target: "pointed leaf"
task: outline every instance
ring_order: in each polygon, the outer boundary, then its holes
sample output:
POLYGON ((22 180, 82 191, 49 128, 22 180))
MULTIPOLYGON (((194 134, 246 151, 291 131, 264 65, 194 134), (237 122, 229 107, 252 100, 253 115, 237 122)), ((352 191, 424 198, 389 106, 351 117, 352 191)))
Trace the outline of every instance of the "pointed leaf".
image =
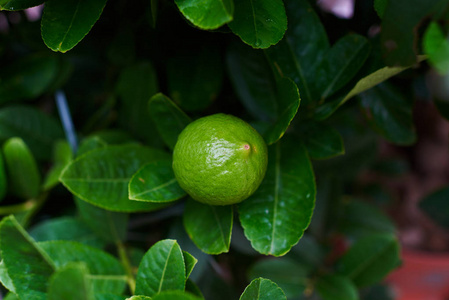
POLYGON ((168 290, 178 290, 183 291, 185 287, 186 277, 186 271, 182 252, 180 247, 175 240, 162 240, 151 247, 145 255, 139 266, 136 278, 136 294, 146 295, 151 297, 160 292, 168 290))
POLYGON ((278 256, 284 255, 299 241, 304 231, 309 225, 314 207, 316 190, 313 170, 305 148, 290 138, 285 138, 269 148, 269 160, 267 172, 264 180, 258 190, 248 199, 239 205, 239 216, 246 236, 251 242, 254 249, 263 254, 278 256))
POLYGON ((186 195, 185 191, 180 187, 175 177, 172 166, 172 160, 160 160, 144 165, 131 179, 129 183, 129 199, 133 200, 159 203, 175 201, 186 195))
POLYGON ((359 298, 358 291, 355 285, 347 278, 342 276, 332 275, 326 275, 318 278, 316 285, 316 289, 319 294, 323 300, 358 300, 359 298))
POLYGON ((40 5, 45 1, 43 0, 0 0, 0 11, 3 10, 22 10, 36 6, 40 5))
POLYGON ((19 224, 13 216, 3 218, 0 224, 0 252, 3 263, 3 269, 7 274, 14 289, 14 293, 21 299, 28 299, 45 300, 46 296, 48 280, 55 269, 54 264, 45 252, 39 247, 19 224))
POLYGON ((241 38, 243 42, 255 48, 267 48, 279 42, 284 35, 287 28, 287 18, 284 5, 282 0, 242 0, 233 2, 235 6, 234 15, 234 20, 228 24, 232 31, 241 38))
POLYGON ((185 127, 191 122, 190 118, 173 103, 169 98, 162 94, 158 93, 151 98, 148 104, 148 110, 152 119, 156 123, 156 127, 159 133, 167 146, 173 149, 176 143, 178 136, 185 127))
POLYGON ((445 228, 449 228, 449 204, 447 200, 449 197, 449 187, 445 187, 438 190, 432 193, 421 200, 419 204, 419 208, 431 218, 435 222, 441 226, 445 228))
POLYGON ((278 287, 275 283, 267 279, 261 278, 257 278, 252 281, 246 288, 242 294, 239 300, 285 300, 287 299, 282 289, 278 287))
POLYGON ((50 279, 48 291, 48 300, 58 300, 62 299, 67 300, 93 300, 94 296, 88 276, 89 275, 89 271, 86 265, 82 263, 70 263, 55 272, 50 279))
POLYGON ((431 22, 426 31, 423 40, 423 47, 425 52, 428 56, 429 60, 433 67, 434 67, 442 74, 447 74, 449 71, 449 42, 447 38, 440 27, 436 22, 431 22))
POLYGON ((183 255, 186 269, 186 278, 189 278, 190 275, 198 261, 196 258, 189 253, 185 251, 183 251, 183 255))
POLYGON ((158 204, 153 204, 130 201, 128 197, 128 184, 130 179, 139 168, 146 163, 160 159, 168 159, 168 154, 159 150, 144 147, 136 145, 126 145, 124 146, 113 146, 103 149, 93 150, 78 158, 66 167, 61 175, 60 180, 73 194, 90 203, 108 210, 125 212, 148 211, 162 207, 158 204))
POLYGON ((51 50, 56 51, 65 52, 71 49, 78 44, 91 29, 100 16, 102 12, 107 0, 72 0, 58 1, 47 1, 43 13, 41 26, 42 36, 45 43, 51 50))
POLYGON ((210 254, 218 254, 229 251, 233 220, 233 211, 232 206, 213 206, 200 203, 190 198, 189 198, 186 204, 184 215, 184 226, 189 236, 198 248, 199 248, 204 252, 210 254))
POLYGON ((234 5, 232 0, 208 0, 204 1, 196 0, 175 0, 175 2, 182 14, 191 22, 196 26, 202 29, 210 30, 211 29, 215 29, 231 21, 233 18, 234 5))
POLYGON ((158 294, 151 299, 156 300, 202 300, 202 298, 200 298, 194 295, 187 292, 179 291, 166 291, 159 294, 158 294))

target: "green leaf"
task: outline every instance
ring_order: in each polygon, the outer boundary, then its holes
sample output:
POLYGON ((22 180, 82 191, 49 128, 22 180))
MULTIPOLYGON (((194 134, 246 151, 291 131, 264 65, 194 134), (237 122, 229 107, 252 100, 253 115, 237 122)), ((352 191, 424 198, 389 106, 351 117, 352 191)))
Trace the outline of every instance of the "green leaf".
POLYGON ((308 1, 300 0, 287 0, 285 2, 288 21, 288 28, 284 38, 276 45, 266 50, 269 59, 274 68, 278 70, 281 75, 292 79, 296 84, 299 90, 303 103, 308 104, 318 99, 317 91, 313 90, 315 78, 314 73, 317 66, 321 61, 329 47, 329 44, 326 32, 319 18, 314 11, 308 1))
POLYGON ((306 267, 291 259, 283 257, 279 259, 264 259, 259 261, 250 268, 249 275, 250 279, 261 277, 269 279, 277 283, 282 290, 284 291, 287 298, 293 298, 300 297, 306 288, 308 277, 308 271, 306 267))
POLYGON ((254 48, 267 48, 279 42, 284 35, 287 28, 287 18, 284 5, 282 0, 242 0, 233 2, 235 6, 234 15, 234 20, 228 24, 232 31, 242 39, 242 41, 254 48))
POLYGON ((185 191, 180 187, 175 177, 172 166, 172 160, 161 160, 146 164, 134 174, 129 183, 129 199, 148 202, 161 203, 175 201, 186 195, 185 191))
MULTIPOLYGON (((2 271, 6 273, 10 280, 10 286, 14 287, 13 292, 21 299, 28 299, 45 300, 46 296, 48 280, 55 269, 54 264, 45 252, 39 247, 19 224, 13 216, 3 218, 0 224, 0 253, 3 265, 2 271)), ((4 276, 2 276, 2 281, 4 280, 4 276)))
POLYGON ((342 276, 332 275, 325 275, 319 277, 316 283, 316 289, 323 300, 358 300, 359 298, 358 291, 355 285, 347 278, 342 276))
POLYGON ((347 84, 361 68, 368 57, 370 50, 370 45, 368 41, 365 37, 355 34, 349 34, 338 40, 326 54, 317 69, 317 73, 315 75, 315 85, 317 90, 321 92, 321 99, 327 98, 347 84))
POLYGON ((313 170, 305 148, 289 137, 268 148, 269 160, 267 172, 261 185, 253 195, 239 205, 239 216, 246 236, 251 242, 254 249, 263 254, 278 256, 286 254, 299 240, 308 226, 314 209, 316 189, 313 170))
POLYGON ((327 124, 320 122, 309 122, 305 123, 299 123, 297 127, 299 136, 304 144, 310 157, 313 159, 328 159, 345 153, 343 140, 339 132, 333 127, 327 124))
POLYGON ((441 226, 449 229, 449 207, 447 199, 449 199, 449 187, 445 187, 438 190, 434 192, 427 196, 419 202, 419 208, 431 218, 435 222, 441 226))
POLYGON ((56 120, 34 108, 25 106, 9 106, 0 110, 0 142, 12 137, 19 137, 23 139, 37 159, 45 159, 50 157, 52 152, 54 143, 56 140, 64 138, 64 134, 60 125, 56 120))
POLYGON ((412 105, 400 92, 393 88, 393 86, 383 83, 372 89, 365 92, 360 95, 361 105, 365 110, 370 123, 384 138, 393 143, 401 145, 408 145, 413 144, 416 140, 416 135, 413 122, 412 109, 412 105))
POLYGON ((197 53, 185 53, 185 50, 179 55, 173 57, 168 61, 167 66, 168 86, 171 98, 183 109, 187 111, 200 111, 206 109, 217 97, 222 86, 224 72, 220 52, 218 48, 209 46, 201 48, 197 53), (185 58, 188 55, 188 59, 185 58))
POLYGON ((423 44, 424 52, 429 56, 429 60, 432 65, 439 73, 443 74, 447 74, 449 71, 449 41, 438 24, 436 22, 432 22, 427 28, 423 40, 423 44))
POLYGON ((278 287, 275 283, 267 279, 261 278, 257 278, 252 281, 246 288, 239 299, 242 300, 285 300, 287 299, 282 289, 278 287))
POLYGON ((183 256, 185 264, 186 272, 186 278, 189 278, 190 275, 198 261, 194 256, 189 253, 185 251, 183 251, 183 256))
POLYGON ((41 26, 42 36, 45 43, 51 50, 55 51, 66 52, 78 44, 91 29, 100 16, 102 12, 107 0, 69 0, 63 1, 51 0, 46 2, 42 18, 41 26))
POLYGON ((7 177, 4 159, 3 156, 4 156, 2 152, 0 152, 0 202, 3 200, 6 194, 8 186, 7 185, 7 177))
POLYGON ((129 201, 128 194, 128 184, 130 179, 143 164, 160 159, 168 159, 168 154, 159 150, 144 147, 136 145, 127 145, 123 146, 113 146, 103 149, 93 150, 78 158, 66 167, 61 175, 60 180, 74 195, 90 203, 102 208, 113 211, 129 212, 144 211, 149 211, 162 207, 162 205, 145 203, 134 201, 129 201))
POLYGON ((399 244, 394 235, 388 234, 376 234, 374 235, 367 236, 357 241, 340 259, 337 263, 337 269, 340 274, 349 278, 355 283, 357 287, 361 287, 370 285, 380 281, 391 271, 399 265, 399 244))
POLYGON ((93 247, 102 248, 105 244, 100 240, 99 240, 92 230, 77 218, 67 216, 67 217, 54 218, 39 223, 30 230, 30 235, 37 241, 66 240, 76 241, 93 247))
POLYGON ((133 296, 129 298, 125 299, 128 300, 152 300, 152 298, 151 297, 143 296, 137 295, 139 296, 133 296))
POLYGON ((165 291, 163 292, 158 294, 153 297, 152 300, 202 300, 202 298, 200 298, 194 295, 187 292, 179 291, 165 291))
POLYGON ((383 18, 383 16, 389 0, 374 0, 374 7, 377 13, 380 18, 383 18))
POLYGON ((88 277, 89 271, 86 265, 82 263, 72 263, 66 265, 55 272, 50 279, 48 291, 48 300, 58 300, 62 299, 67 300, 93 300, 94 298, 90 282, 88 277))
POLYGON ((2 299, 6 300, 19 300, 15 294, 10 292, 10 293, 7 294, 5 298, 2 299))
POLYGON ((78 157, 88 152, 93 150, 102 148, 106 148, 108 143, 101 138, 97 136, 91 136, 82 140, 77 150, 76 156, 78 157))
POLYGON ((229 22, 233 19, 234 5, 232 0, 208 0, 204 1, 198 0, 175 0, 175 2, 181 12, 191 23, 200 28, 206 30, 215 29, 229 22))
POLYGON ((58 270, 67 266, 75 262, 83 262, 87 267, 89 271, 88 279, 91 282, 94 293, 106 293, 121 294, 125 288, 126 280, 125 272, 119 261, 113 256, 101 250, 72 241, 48 241, 46 242, 39 242, 38 244, 49 256, 54 262, 58 270))
POLYGON ((160 92, 152 97, 148 103, 148 110, 152 119, 156 123, 156 127, 159 133, 166 144, 171 149, 173 149, 176 143, 178 136, 181 132, 191 121, 189 117, 175 104, 167 97, 160 92))
POLYGON ((185 287, 186 277, 186 271, 182 252, 180 247, 175 240, 162 240, 151 247, 145 255, 139 266, 136 278, 136 294, 146 295, 151 297, 158 293, 168 290, 178 290, 183 291, 185 287))
POLYGON ((65 141, 60 140, 56 142, 54 146, 53 157, 53 164, 51 168, 48 172, 46 176, 45 180, 43 184, 43 190, 48 190, 52 188, 58 184, 60 175, 65 167, 72 161, 73 155, 70 145, 65 141))
POLYGON ((95 300, 126 300, 128 299, 124 296, 116 295, 107 293, 101 294, 97 293, 96 295, 95 293, 95 300))
POLYGON ((12 194, 13 193, 17 196, 23 199, 30 199, 37 198, 40 192, 41 177, 35 160, 27 145, 19 138, 12 138, 7 140, 3 146, 3 151, 7 168, 9 183, 12 194))
POLYGON ((0 77, 0 103, 3 104, 9 102, 21 100, 34 99, 38 97, 48 90, 55 79, 58 72, 58 62, 57 57, 48 55, 34 54, 20 59, 9 65, 1 68, 0 77))
POLYGON ((43 0, 0 0, 0 11, 3 10, 12 10, 10 11, 17 10, 22 10, 36 6, 40 5, 45 1, 43 0))
POLYGON ((189 236, 198 248, 199 248, 204 252, 210 254, 218 254, 229 251, 233 221, 233 211, 232 206, 213 206, 200 203, 190 198, 189 198, 186 204, 185 211, 183 216, 184 226, 189 236))

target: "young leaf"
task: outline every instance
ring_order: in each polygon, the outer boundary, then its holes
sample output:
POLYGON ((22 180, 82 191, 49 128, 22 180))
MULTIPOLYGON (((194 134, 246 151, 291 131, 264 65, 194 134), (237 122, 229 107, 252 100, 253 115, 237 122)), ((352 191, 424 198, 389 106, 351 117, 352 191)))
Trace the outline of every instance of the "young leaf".
POLYGON ((67 300, 93 300, 95 299, 88 276, 89 276, 89 271, 86 265, 80 262, 81 263, 70 263, 59 269, 53 274, 50 280, 48 291, 48 300, 58 300, 62 299, 67 300))
POLYGON ((178 136, 185 127, 191 122, 190 118, 173 103, 169 98, 162 94, 158 93, 152 97, 148 103, 148 110, 152 119, 156 123, 156 127, 159 133, 167 146, 173 149, 176 143, 178 136))
POLYGON ((186 278, 189 278, 190 275, 198 261, 196 258, 189 253, 185 251, 183 251, 183 255, 185 264, 186 272, 186 278))
POLYGON ((37 159, 45 159, 50 157, 53 149, 54 142, 59 139, 63 139, 64 137, 63 131, 59 123, 54 119, 34 108, 25 106, 9 106, 0 110, 0 142, 12 137, 19 137, 23 139, 37 159))
POLYGON ((41 177, 35 160, 27 145, 19 138, 12 138, 7 140, 3 146, 3 151, 8 174, 11 192, 23 199, 28 199, 37 198, 40 192, 41 177))
POLYGON ((73 194, 90 203, 108 210, 125 212, 148 211, 160 208, 161 204, 155 204, 143 203, 135 201, 129 201, 128 194, 128 185, 129 181, 134 174, 143 164, 161 159, 168 159, 168 154, 159 150, 144 147, 136 145, 126 145, 122 146, 113 146, 101 149, 91 151, 75 160, 67 166, 61 175, 60 180, 73 194))
POLYGON ((235 6, 234 16, 234 20, 228 24, 232 31, 242 39, 242 41, 254 48, 267 48, 279 42, 284 35, 287 28, 287 18, 284 5, 282 0, 242 0, 233 2, 235 6))
POLYGON ((56 142, 54 146, 53 157, 53 166, 48 172, 46 176, 45 180, 43 184, 43 190, 48 190, 52 188, 58 184, 60 175, 65 167, 70 163, 73 157, 72 151, 68 142, 60 140, 56 142))
POLYGON ((305 148, 290 138, 285 138, 269 148, 269 160, 267 172, 264 180, 258 190, 248 199, 239 204, 239 216, 246 236, 251 242, 254 249, 263 254, 278 256, 286 254, 299 240, 308 226, 314 209, 316 189, 313 170, 305 148))
MULTIPOLYGON (((55 269, 54 264, 45 252, 39 247, 19 224, 13 216, 3 218, 0 224, 0 252, 3 263, 3 271, 6 272, 11 284, 14 288, 13 292, 21 299, 28 299, 45 300, 46 296, 48 280, 55 269)), ((2 282, 5 277, 2 275, 2 282)))
POLYGON ((189 236, 198 248, 199 248, 204 252, 210 254, 218 254, 229 251, 233 220, 233 211, 232 206, 214 206, 203 204, 189 198, 186 204, 186 206, 183 219, 185 228, 189 236), (209 230, 204 230, 206 228, 209 230))
POLYGON ((200 298, 194 295, 187 292, 179 291, 165 291, 163 292, 158 294, 153 297, 152 300, 202 300, 202 298, 200 298))
POLYGON ((267 279, 261 278, 257 278, 252 281, 246 288, 239 299, 242 300, 285 300, 287 299, 282 289, 278 287, 275 283, 267 279))
POLYGON ((376 234, 374 235, 367 236, 357 241, 345 254, 337 263, 337 269, 341 275, 349 277, 358 287, 367 286, 375 283, 379 281, 387 275, 391 271, 399 265, 399 244, 394 235, 388 234, 376 234))
POLYGON ((185 287, 186 277, 186 271, 182 252, 180 247, 175 240, 162 240, 151 247, 145 255, 139 266, 136 278, 136 294, 145 295, 151 297, 163 291, 170 290, 178 290, 183 291, 185 287))
POLYGON ((43 0, 0 0, 0 11, 3 10, 7 10, 11 11, 16 10, 22 10, 36 6, 40 5, 45 1, 43 0))
POLYGON ((52 0, 46 2, 42 18, 41 29, 42 33, 42 37, 45 43, 51 50, 55 51, 66 52, 78 44, 91 29, 100 16, 102 12, 107 0, 70 0, 62 1, 52 0))
POLYGON ((433 67, 435 67, 438 72, 442 74, 447 74, 449 71, 449 42, 447 38, 439 26, 436 22, 431 22, 426 31, 423 40, 423 47, 425 52, 428 56, 429 60, 433 67))
POLYGON ((316 283, 316 289, 319 294, 323 300, 358 300, 359 298, 358 291, 355 285, 347 278, 342 276, 334 275, 327 275, 319 277, 316 283))
POLYGON ((172 166, 172 160, 161 160, 146 164, 134 174, 129 183, 129 199, 133 200, 160 203, 175 201, 186 195, 185 191, 180 187, 175 177, 172 166))
POLYGON ((185 0, 175 0, 175 2, 182 14, 193 24, 198 27, 206 30, 215 29, 233 20, 234 4, 232 0, 205 0, 207 1, 193 0, 189 1, 185 0))
POLYGON ((445 228, 449 228, 449 204, 447 200, 449 197, 449 186, 444 188, 440 189, 421 200, 419 204, 419 208, 431 218, 435 222, 441 226, 445 228))

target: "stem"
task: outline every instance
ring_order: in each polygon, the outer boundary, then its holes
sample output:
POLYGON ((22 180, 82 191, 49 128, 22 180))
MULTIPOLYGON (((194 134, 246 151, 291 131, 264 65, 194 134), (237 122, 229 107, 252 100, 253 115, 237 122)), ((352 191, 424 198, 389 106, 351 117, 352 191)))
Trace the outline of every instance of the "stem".
POLYGON ((136 282, 130 261, 126 251, 126 249, 123 243, 120 240, 116 242, 116 243, 120 260, 127 274, 127 279, 128 285, 132 294, 134 294, 136 285, 136 282))

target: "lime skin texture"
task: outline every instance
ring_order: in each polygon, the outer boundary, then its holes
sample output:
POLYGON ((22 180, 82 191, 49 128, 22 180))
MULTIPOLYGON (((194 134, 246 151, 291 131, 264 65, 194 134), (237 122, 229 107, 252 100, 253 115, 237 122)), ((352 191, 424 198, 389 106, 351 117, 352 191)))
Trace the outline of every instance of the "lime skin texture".
POLYGON ((238 203, 246 199, 255 192, 261 183, 265 175, 268 160, 267 149, 265 142, 258 132, 246 122, 234 116, 220 113, 201 118, 191 123, 183 130, 179 136, 173 152, 173 169, 179 184, 194 200, 211 205, 226 205, 238 203))

